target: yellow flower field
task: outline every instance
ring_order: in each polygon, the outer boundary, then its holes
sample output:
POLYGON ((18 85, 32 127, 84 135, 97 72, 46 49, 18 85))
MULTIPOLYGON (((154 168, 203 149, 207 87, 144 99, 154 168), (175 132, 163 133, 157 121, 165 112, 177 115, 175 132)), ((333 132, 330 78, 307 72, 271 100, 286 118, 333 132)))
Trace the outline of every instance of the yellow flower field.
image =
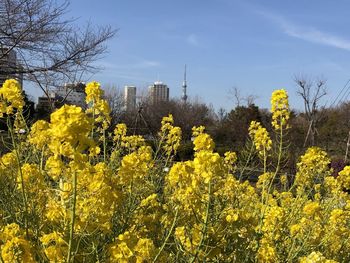
POLYGON ((12 147, 0 159, 0 262, 305 262, 350 262, 350 167, 345 167, 336 179, 331 176, 330 159, 322 149, 316 147, 310 148, 300 157, 295 175, 286 174, 283 168, 284 155, 287 145, 283 138, 288 131, 290 114, 286 90, 273 91, 271 102, 272 124, 273 130, 269 132, 259 122, 252 122, 249 131, 253 145, 252 149, 260 161, 259 179, 254 183, 243 179, 248 166, 240 167, 236 164, 238 156, 235 152, 228 152, 221 156, 215 150, 215 144, 203 126, 193 128, 194 157, 191 161, 175 162, 174 157, 181 143, 181 128, 174 126, 173 116, 164 116, 154 148, 142 136, 128 135, 127 128, 123 123, 110 128, 109 106, 103 98, 103 91, 97 82, 90 82, 86 88, 87 111, 77 106, 66 105, 52 113, 49 122, 39 120, 28 129, 22 114, 24 104, 20 86, 15 80, 7 80, 0 89, 0 117, 7 121, 12 147), (17 133, 24 126, 29 132, 25 134, 17 133))

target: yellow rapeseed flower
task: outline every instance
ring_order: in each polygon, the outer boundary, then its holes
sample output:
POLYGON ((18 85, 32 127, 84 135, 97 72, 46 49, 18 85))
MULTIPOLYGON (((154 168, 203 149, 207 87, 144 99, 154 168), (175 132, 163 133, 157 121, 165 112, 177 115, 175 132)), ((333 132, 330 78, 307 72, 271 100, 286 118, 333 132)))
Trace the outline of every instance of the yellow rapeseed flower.
POLYGON ((276 90, 272 93, 271 102, 272 123, 273 127, 277 130, 283 128, 283 127, 288 128, 288 121, 290 117, 290 112, 287 92, 283 89, 279 89, 281 90, 276 90))
POLYGON ((22 94, 22 90, 20 86, 18 81, 13 79, 10 79, 5 81, 0 89, 0 117, 2 117, 4 113, 5 114, 12 114, 14 108, 15 108, 21 111, 24 106, 24 98, 22 94))

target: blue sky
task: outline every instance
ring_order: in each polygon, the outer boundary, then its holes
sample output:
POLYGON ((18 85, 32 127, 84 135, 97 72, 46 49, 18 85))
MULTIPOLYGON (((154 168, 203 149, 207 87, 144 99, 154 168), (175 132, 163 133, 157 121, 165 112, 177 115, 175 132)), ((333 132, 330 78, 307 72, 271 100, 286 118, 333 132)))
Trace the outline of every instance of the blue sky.
POLYGON ((140 88, 144 88, 158 79, 169 85, 171 97, 180 97, 185 63, 188 69, 188 95, 193 98, 197 96, 204 102, 213 104, 216 109, 223 107, 229 110, 234 106, 233 98, 229 99, 229 90, 236 86, 244 96, 253 95, 258 98, 254 101, 261 107, 269 107, 269 98, 272 90, 283 88, 288 90, 292 107, 302 109, 302 101, 297 96, 293 76, 303 74, 312 77, 322 76, 327 80, 328 94, 325 100, 331 102, 337 95, 350 77, 350 34, 349 19, 350 2, 345 0, 310 0, 306 1, 296 0, 272 0, 268 1, 238 0, 147 0, 99 0, 72 0, 68 15, 79 18, 78 23, 90 22, 101 25, 111 25, 119 30, 115 38, 108 43, 109 53, 96 63, 105 68, 88 79, 96 80, 104 84, 111 84, 121 87, 125 85, 135 85, 140 88))

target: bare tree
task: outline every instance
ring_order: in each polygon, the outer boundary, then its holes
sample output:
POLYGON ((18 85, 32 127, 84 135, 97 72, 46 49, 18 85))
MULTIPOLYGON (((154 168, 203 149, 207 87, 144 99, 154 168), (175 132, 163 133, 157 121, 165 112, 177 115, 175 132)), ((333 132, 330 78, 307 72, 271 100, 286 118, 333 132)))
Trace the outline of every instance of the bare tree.
POLYGON ((1 60, 11 52, 15 51, 19 62, 8 68, 0 70, 0 74, 6 75, 23 74, 24 79, 34 81, 48 96, 48 88, 54 86, 61 85, 65 82, 76 82, 81 80, 83 74, 97 69, 91 63, 95 61, 106 51, 106 41, 113 37, 116 32, 110 26, 102 27, 95 27, 88 23, 85 28, 76 27, 73 20, 64 19, 67 9, 69 5, 68 1, 64 1, 60 4, 53 0, 0 0, 0 47, 1 51, 0 56, 1 60))
POLYGON ((249 95, 247 96, 243 99, 247 102, 247 106, 250 106, 255 104, 255 100, 259 97, 254 95, 253 95, 249 95))
POLYGON ((104 96, 110 106, 111 112, 112 124, 111 122, 112 127, 116 125, 116 124, 120 122, 123 115, 125 106, 124 97, 123 91, 119 88, 115 86, 111 85, 106 85, 108 86, 104 87, 105 92, 104 96))
POLYGON ((228 92, 229 95, 228 96, 229 99, 233 99, 235 102, 235 107, 239 107, 241 106, 243 101, 245 101, 248 106, 253 105, 255 101, 258 97, 254 95, 241 96, 241 92, 240 92, 239 88, 236 87, 232 87, 228 92))
POLYGON ((235 106, 238 107, 241 105, 242 100, 243 100, 245 99, 241 96, 240 91, 238 87, 235 86, 231 88, 228 92, 229 93, 228 97, 229 99, 233 99, 235 102, 235 106))
POLYGON ((297 93, 303 100, 304 104, 304 108, 306 119, 308 120, 309 124, 307 135, 304 142, 304 147, 309 139, 311 145, 315 145, 315 138, 317 131, 316 127, 321 117, 319 113, 320 106, 320 102, 321 98, 327 94, 326 89, 326 80, 323 78, 318 78, 314 80, 309 79, 305 76, 295 76, 294 80, 298 88, 297 93))
POLYGON ((227 117, 228 113, 227 112, 224 108, 220 107, 217 112, 216 114, 218 119, 219 124, 220 123, 224 121, 227 117))

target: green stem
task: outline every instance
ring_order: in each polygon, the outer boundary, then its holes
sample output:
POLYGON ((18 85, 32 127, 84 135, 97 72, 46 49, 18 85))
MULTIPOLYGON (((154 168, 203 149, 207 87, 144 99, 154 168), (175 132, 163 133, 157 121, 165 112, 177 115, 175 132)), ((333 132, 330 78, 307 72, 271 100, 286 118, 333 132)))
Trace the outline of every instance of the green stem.
POLYGON ((98 255, 98 251, 97 246, 96 248, 94 241, 93 244, 93 249, 95 250, 96 256, 96 262, 99 263, 100 263, 99 256, 98 255))
MULTIPOLYGON (((270 181, 268 189, 266 193, 266 198, 265 202, 262 202, 263 207, 263 211, 260 218, 259 229, 260 232, 261 228, 265 214, 269 199, 269 194, 271 190, 273 183, 278 172, 280 168, 280 164, 282 156, 283 142, 283 128, 281 123, 280 132, 280 138, 278 152, 278 157, 276 169, 274 174, 272 178, 271 179, 271 183, 270 181)), ((262 199, 263 201, 264 190, 262 193, 262 199)), ((281 122, 282 124, 282 121, 281 122)))
POLYGON ((293 256, 290 260, 291 255, 292 257, 292 252, 294 248, 296 240, 296 237, 293 237, 293 241, 290 249, 289 250, 289 251, 286 262, 291 262, 291 259, 293 259, 293 256))
POLYGON ((160 140, 154 155, 154 162, 157 158, 157 156, 161 148, 161 146, 164 140, 165 136, 165 134, 163 134, 160 140))
POLYGON ((264 166, 264 173, 266 173, 266 170, 267 166, 266 168, 267 164, 267 160, 266 149, 264 146, 263 158, 264 166))
POLYGON ((208 224, 209 214, 211 199, 211 181, 209 181, 208 192, 208 201, 206 210, 206 214, 203 228, 201 236, 200 242, 196 250, 196 252, 194 256, 192 258, 190 262, 193 263, 196 259, 198 256, 200 250, 203 245, 207 230, 208 224))
POLYGON ((267 194, 268 193, 270 193, 271 189, 272 186, 276 176, 278 173, 280 169, 280 165, 282 156, 283 146, 283 131, 282 120, 281 122, 280 133, 280 137, 278 153, 278 157, 276 169, 274 174, 272 178, 269 186, 267 194))
POLYGON ((25 185, 24 183, 22 170, 19 153, 15 140, 13 132, 13 127, 8 117, 7 122, 7 124, 9 129, 13 147, 14 147, 17 163, 18 167, 18 171, 20 176, 21 184, 22 196, 24 208, 24 221, 25 225, 26 235, 27 239, 29 237, 28 222, 28 202, 25 190, 25 185))
POLYGON ((170 162, 171 157, 170 153, 168 156, 167 154, 167 159, 166 159, 164 167, 167 167, 169 160, 170 162))
POLYGON ((40 154, 40 171, 43 171, 44 155, 44 150, 45 146, 43 146, 40 154))
POLYGON ((103 147, 104 161, 106 164, 106 133, 104 128, 103 130, 103 147))
POLYGON ((165 239, 160 249, 157 254, 153 260, 153 263, 157 261, 157 260, 164 248, 168 240, 171 235, 176 223, 178 214, 178 209, 176 209, 176 211, 174 219, 171 227, 168 234, 165 239))
POLYGON ((241 183, 241 179, 242 177, 244 172, 248 166, 249 162, 250 162, 251 156, 254 148, 254 144, 253 143, 250 149, 248 157, 244 166, 240 173, 239 180, 241 183))
POLYGON ((72 255, 73 238, 74 234, 75 215, 76 211, 76 206, 77 188, 77 176, 75 171, 73 174, 72 182, 73 184, 73 194, 72 198, 73 198, 72 202, 71 221, 70 227, 69 242, 68 252, 67 261, 68 263, 71 261, 72 255))
POLYGON ((91 139, 93 139, 94 135, 95 118, 95 110, 94 105, 95 107, 95 102, 93 99, 92 104, 92 120, 93 120, 91 132, 91 139))

